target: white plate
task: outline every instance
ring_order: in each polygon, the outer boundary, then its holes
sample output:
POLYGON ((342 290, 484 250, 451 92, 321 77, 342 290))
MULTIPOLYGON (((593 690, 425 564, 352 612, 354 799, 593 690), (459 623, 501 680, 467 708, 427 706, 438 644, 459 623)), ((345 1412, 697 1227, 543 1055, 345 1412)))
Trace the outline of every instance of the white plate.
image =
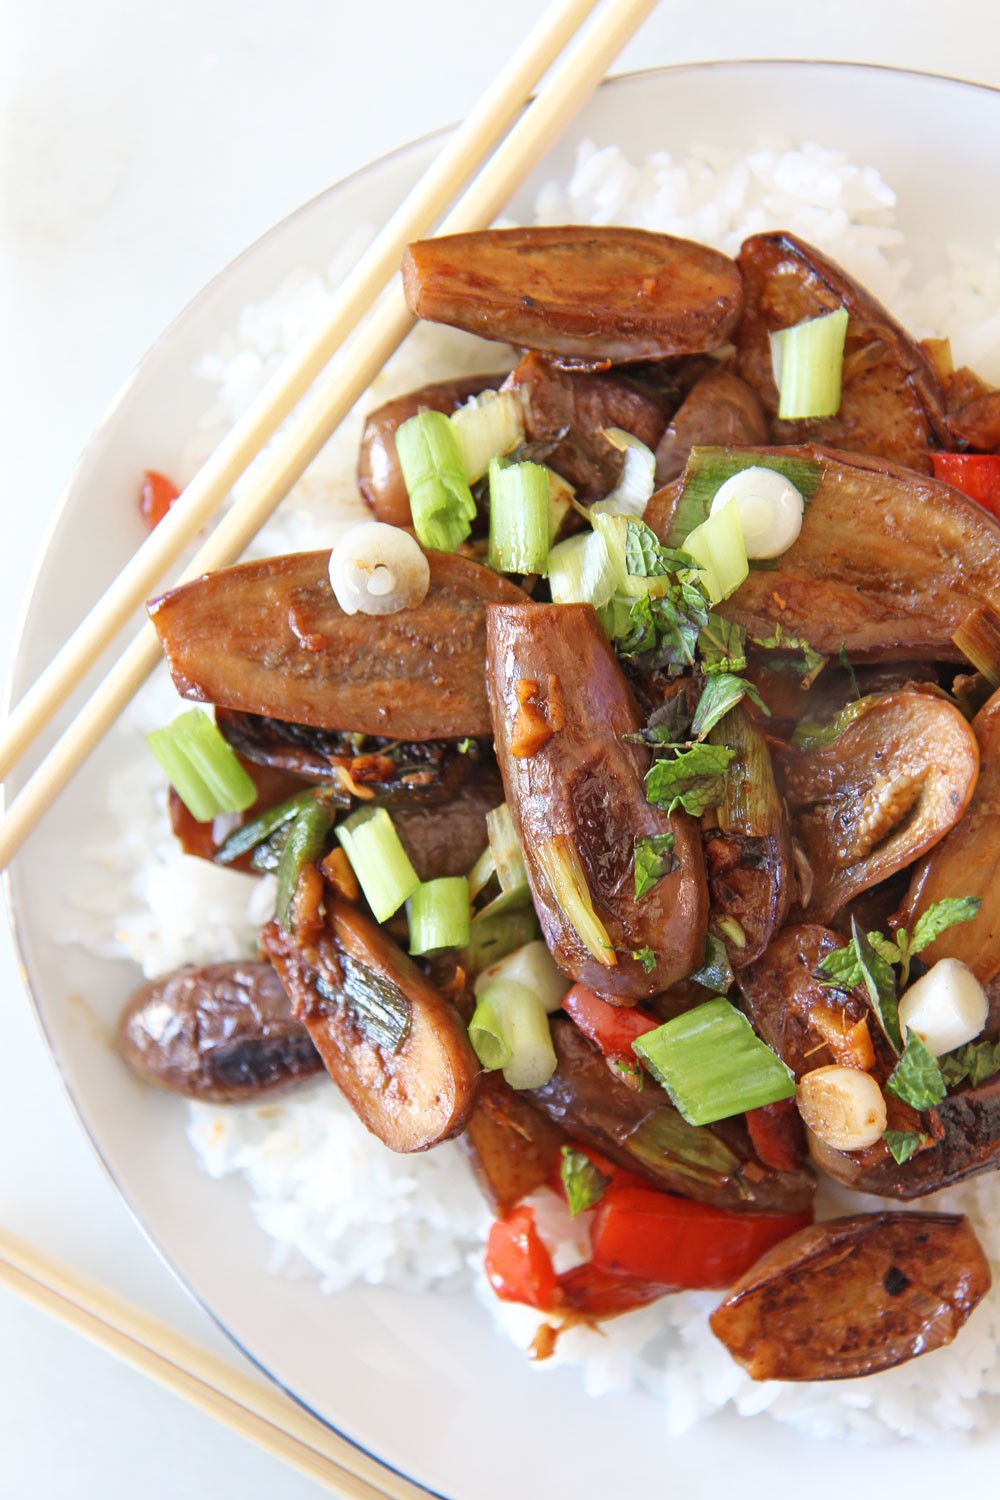
MULTIPOLYGON (((452 1500, 499 1500, 517 1490, 596 1500, 611 1486, 712 1496, 735 1484, 742 1495, 773 1494, 780 1462, 782 1488, 800 1480, 817 1497, 840 1496, 864 1463, 866 1485, 899 1488, 917 1477, 926 1491, 953 1481, 956 1457, 947 1447, 894 1446, 864 1453, 802 1439, 768 1420, 716 1419, 682 1440, 665 1440, 657 1407, 649 1397, 607 1397, 591 1405, 571 1370, 541 1377, 491 1332, 486 1316, 469 1298, 412 1297, 369 1288, 323 1298, 313 1284, 276 1280, 265 1271, 271 1245, 250 1221, 245 1191, 237 1181, 212 1182, 197 1169, 185 1138, 183 1105, 138 1086, 109 1045, 110 1027, 136 978, 130 969, 51 942, 80 869, 74 854, 86 839, 113 765, 106 748, 91 762, 17 861, 10 882, 17 934, 39 1017, 80 1119, 136 1218, 182 1280, 244 1351, 315 1413, 388 1464, 452 1500)), ((565 172, 582 135, 636 152, 706 140, 724 144, 750 143, 760 130, 820 140, 876 165, 900 193, 899 215, 921 272, 940 265, 949 239, 987 247, 998 235, 990 185, 1000 121, 1000 93, 919 75, 837 64, 725 63, 630 76, 605 87, 514 203, 526 205, 541 179, 565 172)), ((171 468, 208 400, 189 375, 193 360, 232 325, 241 305, 267 296, 292 266, 324 266, 357 221, 380 222, 433 155, 435 140, 406 147, 308 204, 233 263, 162 337, 127 385, 83 456, 43 556, 27 610, 12 683, 16 699, 142 539, 138 521, 131 522, 136 474, 151 464, 171 468)), ((979 1442, 961 1458, 964 1479, 990 1478, 1000 1454, 1000 1436, 979 1442)))

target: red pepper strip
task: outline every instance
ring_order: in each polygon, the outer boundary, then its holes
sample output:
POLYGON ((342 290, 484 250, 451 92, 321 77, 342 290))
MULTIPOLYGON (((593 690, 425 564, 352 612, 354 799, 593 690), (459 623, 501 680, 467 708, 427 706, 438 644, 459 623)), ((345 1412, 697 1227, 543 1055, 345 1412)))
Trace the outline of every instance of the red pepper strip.
POLYGON ((670 1288, 638 1280, 588 1263, 563 1274, 558 1278, 558 1288, 561 1302, 565 1309, 597 1317, 617 1314, 649 1303, 668 1293, 670 1288))
POLYGON ((488 1239, 485 1258, 485 1270, 493 1290, 501 1300, 519 1302, 543 1311, 551 1310, 556 1302, 557 1281, 550 1256, 536 1229, 532 1210, 523 1204, 492 1224, 488 1239))
POLYGON ((931 454, 934 476, 961 491, 995 515, 1000 516, 1000 454, 966 454, 935 452, 931 454))
POLYGON ((727 1287, 751 1267, 767 1250, 812 1222, 810 1214, 774 1216, 728 1211, 689 1200, 670 1197, 654 1189, 609 1186, 596 1209, 592 1233, 594 1266, 674 1289, 718 1289, 727 1287))
POLYGON ((584 1034, 597 1045, 605 1056, 625 1059, 634 1064, 636 1059, 632 1049, 632 1042, 649 1031, 656 1030, 661 1023, 638 1008, 612 1005, 587 987, 577 984, 572 987, 562 1001, 563 1007, 584 1034))
POLYGON ((180 494, 178 487, 168 478, 157 471, 145 470, 140 497, 140 510, 142 517, 151 532, 161 521, 180 494))
POLYGON ((778 1171, 794 1172, 800 1170, 806 1158, 807 1146, 804 1126, 793 1097, 746 1112, 745 1118, 754 1151, 763 1164, 778 1171))

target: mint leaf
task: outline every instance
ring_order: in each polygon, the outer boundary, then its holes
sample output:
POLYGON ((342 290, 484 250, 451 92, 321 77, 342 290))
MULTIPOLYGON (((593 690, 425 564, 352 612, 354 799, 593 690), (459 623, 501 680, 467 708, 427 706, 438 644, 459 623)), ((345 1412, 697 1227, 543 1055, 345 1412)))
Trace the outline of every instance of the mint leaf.
POLYGON ((652 746, 679 746, 687 740, 691 719, 686 707, 686 693, 682 690, 675 693, 653 712, 643 729, 637 733, 622 736, 627 742, 642 743, 652 746))
POLYGON ((845 642, 842 642, 838 655, 838 661, 842 669, 849 673, 852 689, 852 697, 855 702, 861 697, 857 676, 848 656, 845 642))
POLYGON ((745 651, 746 633, 744 628, 735 622, 728 620, 713 611, 700 633, 698 641, 698 651, 703 672, 709 675, 722 671, 741 673, 746 668, 746 656, 745 651))
POLYGON ((701 743, 675 753, 674 758, 657 760, 645 776, 646 799, 670 813, 679 806, 697 818, 709 807, 718 805, 725 793, 725 772, 735 752, 727 747, 701 743))
POLYGON ((918 953, 928 946, 947 929, 955 925, 972 921, 978 913, 982 903, 980 898, 968 896, 943 899, 933 904, 918 918, 913 930, 909 945, 910 953, 918 953))
POLYGON ((671 552, 661 547, 658 539, 650 527, 640 520, 631 518, 627 521, 625 544, 625 560, 626 572, 632 577, 644 577, 663 576, 680 566, 692 567, 693 560, 671 552), (683 561, 676 561, 683 557, 683 561))
POLYGON ((815 977, 835 988, 845 991, 852 990, 863 982, 862 968, 853 940, 844 947, 832 951, 820 962, 815 972, 815 977))
POLYGON ((886 1130, 882 1137, 897 1164, 903 1165, 929 1138, 921 1133, 886 1130))
POLYGON ((861 970, 861 975, 867 989, 872 1006, 879 1021, 880 1027, 898 1056, 902 1048, 902 1042, 899 1025, 895 978, 891 966, 874 948, 868 938, 859 928, 856 921, 852 919, 853 942, 861 970))
POLYGON ((985 1041, 981 1043, 970 1043, 938 1059, 939 1066, 946 1084, 951 1089, 967 1079, 974 1089, 1000 1071, 1000 1041, 994 1042, 985 1041))
POLYGON ((836 714, 833 719, 825 723, 809 720, 802 721, 793 732, 791 744, 795 747, 802 749, 818 749, 830 744, 856 719, 866 712, 873 702, 873 697, 869 697, 856 699, 836 714))
POLYGON ((748 697, 769 717, 770 713, 754 686, 744 679, 729 672, 721 672, 707 679, 695 713, 691 728, 696 739, 701 740, 744 696, 748 697))
POLYGON ((673 854, 674 836, 671 832, 637 839, 634 846, 635 897, 638 901, 650 890, 657 881, 679 867, 679 861, 673 854))
POLYGON ((704 962, 700 969, 688 975, 688 979, 718 994, 726 994, 734 982, 734 975, 729 959, 725 943, 710 931, 706 936, 704 962))
POLYGON ((905 933, 903 932, 904 945, 902 948, 899 943, 877 932, 869 931, 867 935, 869 942, 879 956, 888 964, 893 966, 901 962, 908 951, 905 946, 905 933))
POLYGON ((707 593, 694 572, 681 571, 676 581, 660 596, 643 595, 633 602, 629 611, 628 629, 615 643, 619 655, 628 659, 639 657, 651 668, 667 666, 682 669, 694 664, 698 638, 711 612, 707 593))
POLYGON ((571 1217, 575 1217, 582 1212, 590 1208, 600 1200, 610 1180, 589 1159, 584 1153, 571 1146, 562 1146, 560 1173, 571 1217))
POLYGON ((772 635, 765 638, 751 638, 753 643, 763 649, 785 652, 802 652, 802 662, 790 661, 778 664, 778 669, 787 668, 808 679, 814 679, 826 663, 827 658, 813 648, 806 639, 785 634, 778 622, 772 635))
POLYGON ((656 965, 656 956, 652 949, 647 945, 642 948, 637 950, 631 950, 631 957, 642 966, 643 969, 647 974, 652 972, 656 965))
POLYGON ((916 1033, 911 1031, 908 1035, 904 1051, 886 1084, 886 1089, 912 1108, 922 1111, 935 1107, 945 1098, 947 1090, 940 1066, 916 1033))

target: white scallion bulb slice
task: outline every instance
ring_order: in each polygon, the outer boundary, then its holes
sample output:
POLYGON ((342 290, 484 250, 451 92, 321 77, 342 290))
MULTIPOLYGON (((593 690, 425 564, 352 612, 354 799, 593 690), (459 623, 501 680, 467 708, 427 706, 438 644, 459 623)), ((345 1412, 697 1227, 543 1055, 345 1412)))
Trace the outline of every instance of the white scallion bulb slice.
POLYGON ((484 988, 498 979, 512 980, 534 993, 547 1013, 557 1011, 572 982, 559 970, 544 941, 537 940, 523 945, 485 969, 475 983, 474 992, 477 997, 484 988))
POLYGON ((914 1031, 931 1054, 938 1057, 975 1039, 986 1025, 989 1009, 988 999, 982 986, 968 967, 956 958, 945 958, 934 964, 927 973, 908 988, 899 1003, 899 1022, 904 1039, 908 1031, 914 1031))
POLYGON ((887 1116, 885 1099, 877 1082, 871 1074, 857 1069, 836 1065, 817 1069, 803 1075, 797 1087, 797 1105, 805 1125, 820 1141, 834 1149, 844 1151, 863 1149, 879 1140, 886 1128, 887 1116))
POLYGON ((430 581, 429 563, 418 543, 406 532, 397 527, 379 522, 365 522, 354 526, 342 536, 332 551, 329 564, 330 581, 339 606, 348 614, 360 612, 372 615, 388 615, 420 604, 428 592, 430 581))
POLYGON ((591 514, 606 513, 642 517, 655 486, 655 453, 630 433, 620 428, 602 428, 602 436, 625 456, 619 482, 608 495, 590 507, 591 514))
POLYGON ((737 472, 721 485, 712 502, 710 514, 715 514, 727 504, 736 503, 740 518, 747 557, 754 560, 774 558, 784 553, 797 539, 801 530, 804 506, 802 494, 785 476, 772 469, 754 466, 737 472))

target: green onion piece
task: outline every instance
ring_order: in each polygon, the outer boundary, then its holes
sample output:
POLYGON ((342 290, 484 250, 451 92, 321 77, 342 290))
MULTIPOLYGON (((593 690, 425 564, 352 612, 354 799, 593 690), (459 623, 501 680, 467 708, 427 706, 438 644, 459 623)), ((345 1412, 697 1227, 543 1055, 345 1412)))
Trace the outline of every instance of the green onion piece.
POLYGON ((293 897, 301 874, 306 865, 317 861, 322 855, 328 834, 336 816, 335 811, 328 802, 313 798, 299 808, 291 825, 282 850, 276 873, 277 885, 275 912, 279 925, 286 929, 293 897))
POLYGON ((470 900, 474 900, 489 883, 496 872, 495 864, 491 848, 487 845, 469 872, 468 879, 470 900))
POLYGON ((382 923, 393 915, 416 890, 420 881, 400 841, 390 816, 384 808, 359 810, 337 828, 337 837, 345 852, 376 920, 382 923))
POLYGON ((424 411, 402 423, 395 433, 396 449, 411 505, 414 528, 422 546, 452 552, 469 535, 476 508, 463 467, 449 418, 440 412, 424 411))
POLYGON ((568 513, 572 509, 575 490, 571 484, 552 469, 545 466, 549 482, 548 520, 550 546, 554 545, 568 513))
POLYGON ((637 1039, 632 1047, 690 1125, 704 1125, 795 1095, 794 1077, 778 1056, 756 1036, 748 1020, 721 996, 704 1003, 637 1039))
POLYGON ((557 904, 590 954, 605 967, 614 967, 617 961, 613 945, 605 927, 595 912, 584 872, 575 846, 567 835, 557 835, 540 843, 536 850, 536 858, 557 904))
POLYGON ((621 571, 609 552, 605 539, 598 531, 575 535, 558 544, 548 555, 548 575, 550 592, 554 603, 591 603, 597 610, 608 604, 618 589, 621 571))
POLYGON ((484 986, 499 979, 513 980, 532 991, 549 1014, 559 1009, 571 982, 558 968, 545 942, 538 939, 522 945, 489 966, 475 983, 475 994, 479 994, 484 986))
POLYGON ((230 834, 216 852, 214 859, 217 864, 227 865, 264 843, 278 830, 293 822, 300 809, 308 802, 316 799, 317 793, 311 788, 294 795, 283 802, 268 809, 230 834))
POLYGON ((502 891, 509 891, 524 885, 528 878, 509 807, 504 803, 487 813, 486 820, 490 849, 502 891))
POLYGON ((547 572, 549 552, 549 481, 547 471, 540 465, 531 462, 503 465, 494 457, 489 467, 490 516, 488 565, 498 571, 522 574, 547 572))
POLYGON ((776 453, 708 446, 696 446, 691 450, 682 480, 682 491, 673 513, 666 541, 668 547, 678 547, 684 538, 707 518, 716 494, 723 484, 736 473, 752 467, 767 467, 783 475, 802 493, 806 509, 822 480, 824 471, 818 460, 787 457, 776 453))
POLYGON ((546 1012, 540 1000, 523 985, 511 980, 499 979, 483 987, 469 1029, 470 1040, 481 1063, 488 1069, 502 1068, 505 1080, 514 1089, 535 1089, 543 1086, 551 1077, 557 1065, 546 1012), (501 1057, 506 1050, 506 1061, 490 1060, 501 1057))
POLYGON ((982 676, 986 678, 992 688, 1000 687, 1000 616, 987 604, 973 610, 952 635, 952 640, 982 676))
POLYGON ((496 456, 509 454, 523 442, 525 434, 523 405, 514 391, 487 391, 472 397, 448 417, 463 471, 469 484, 474 483, 487 472, 491 460, 496 456))
POLYGON ((499 894, 480 908, 478 915, 485 917, 499 915, 506 912, 524 908, 531 903, 530 888, 526 879, 521 884, 516 885, 505 891, 501 890, 499 894))
POLYGON ((660 597, 670 589, 671 581, 663 568, 659 573, 631 574, 628 570, 629 527, 635 530, 641 524, 621 514, 595 513, 592 506, 590 516, 593 528, 604 540, 610 561, 609 577, 613 577, 616 596, 621 595, 627 601, 645 595, 660 597))
POLYGON ((529 905, 500 912, 479 913, 471 920, 469 945, 461 954, 462 967, 471 975, 479 974, 489 966, 524 944, 536 938, 539 931, 537 919, 533 907, 529 905))
POLYGON ((590 1160, 584 1153, 569 1144, 561 1148, 560 1176, 564 1189, 570 1216, 574 1218, 599 1202, 610 1181, 590 1160))
POLYGON ((220 814, 245 811, 257 798, 257 787, 213 721, 202 710, 194 709, 179 716, 170 725, 146 734, 147 744, 186 808, 198 822, 208 822, 220 814))
POLYGON ((836 414, 840 405, 844 347, 848 323, 847 309, 841 308, 804 323, 771 334, 772 352, 776 383, 780 393, 778 416, 780 420, 791 420, 828 417, 836 414))
POLYGON ((419 885, 409 900, 407 910, 409 925, 409 952, 414 956, 449 948, 463 948, 468 944, 470 935, 470 901, 468 880, 464 877, 442 877, 419 885))
POLYGON ((608 513, 625 516, 642 517, 654 489, 656 460, 653 451, 632 434, 620 428, 602 428, 602 437, 625 456, 618 484, 607 496, 590 507, 590 513, 608 513))
POLYGON ((687 536, 683 545, 684 551, 693 556, 702 570, 702 578, 712 603, 717 603, 729 596, 748 575, 749 568, 737 505, 730 504, 722 507, 687 536))

